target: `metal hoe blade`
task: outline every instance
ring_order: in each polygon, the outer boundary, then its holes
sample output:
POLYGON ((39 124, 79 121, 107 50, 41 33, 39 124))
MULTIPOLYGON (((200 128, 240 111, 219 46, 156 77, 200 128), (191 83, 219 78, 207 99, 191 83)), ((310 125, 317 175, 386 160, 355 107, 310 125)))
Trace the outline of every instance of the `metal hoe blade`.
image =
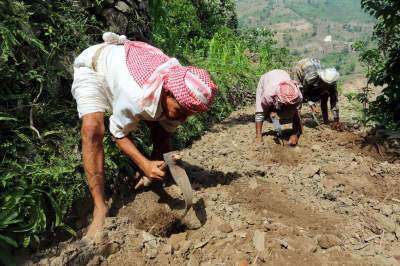
POLYGON ((165 153, 163 156, 165 162, 169 168, 171 174, 175 182, 179 187, 184 197, 186 205, 186 210, 183 216, 185 216, 188 211, 192 205, 193 195, 193 191, 188 177, 185 170, 180 166, 177 163, 173 156, 176 152, 168 152, 170 153, 165 153))
POLYGON ((317 125, 318 126, 321 124, 319 123, 315 113, 313 112, 315 111, 311 111, 311 112, 313 119, 317 125))
POLYGON ((282 126, 277 118, 271 118, 272 120, 273 125, 277 133, 277 135, 282 145, 283 147, 284 145, 284 143, 282 133, 282 126))

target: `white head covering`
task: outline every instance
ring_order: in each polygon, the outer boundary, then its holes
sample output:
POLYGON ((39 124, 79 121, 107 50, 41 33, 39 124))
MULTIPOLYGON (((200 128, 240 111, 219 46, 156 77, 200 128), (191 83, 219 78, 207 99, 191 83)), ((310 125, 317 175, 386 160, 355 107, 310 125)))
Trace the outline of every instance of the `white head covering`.
POLYGON ((318 74, 319 76, 325 83, 330 84, 334 83, 334 82, 338 81, 338 80, 340 76, 339 72, 334 68, 326 68, 328 69, 324 69, 318 70, 318 74))

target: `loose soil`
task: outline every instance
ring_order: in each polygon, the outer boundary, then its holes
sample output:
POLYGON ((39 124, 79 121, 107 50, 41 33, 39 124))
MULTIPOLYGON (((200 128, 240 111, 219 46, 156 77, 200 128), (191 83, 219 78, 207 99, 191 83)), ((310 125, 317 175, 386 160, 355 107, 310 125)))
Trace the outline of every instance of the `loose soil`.
POLYGON ((92 242, 76 239, 71 239, 36 254, 22 264, 29 265, 248 265, 400 265, 400 166, 393 157, 378 153, 373 144, 366 142, 362 131, 348 125, 344 132, 337 132, 324 125, 313 127, 306 113, 304 117, 305 127, 298 146, 294 148, 288 146, 289 125, 285 125, 285 147, 279 143, 271 126, 265 125, 264 145, 258 146, 254 144, 253 108, 247 108, 234 113, 227 119, 214 127, 190 147, 182 151, 183 164, 191 180, 195 196, 193 209, 181 220, 185 205, 178 187, 174 184, 156 185, 146 190, 132 191, 133 198, 118 209, 113 217, 107 218, 105 230, 92 242))

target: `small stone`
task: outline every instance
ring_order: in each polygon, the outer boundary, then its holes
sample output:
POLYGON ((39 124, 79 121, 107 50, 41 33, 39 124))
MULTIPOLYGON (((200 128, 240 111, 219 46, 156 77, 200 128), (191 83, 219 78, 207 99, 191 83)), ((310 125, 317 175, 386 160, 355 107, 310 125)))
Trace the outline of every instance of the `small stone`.
POLYGON ((319 166, 311 165, 304 165, 300 172, 300 176, 304 178, 310 178, 314 176, 315 174, 319 173, 320 169, 320 167, 319 166))
POLYGON ((199 266, 200 264, 197 258, 193 255, 191 257, 190 255, 189 263, 188 261, 187 266, 199 266))
POLYGON ((339 201, 345 205, 346 206, 352 206, 353 204, 353 200, 352 200, 348 198, 339 198, 338 201, 339 201))
POLYGON ((382 214, 380 213, 375 213, 371 215, 374 221, 373 220, 373 224, 371 224, 372 228, 371 228, 374 232, 374 233, 378 234, 382 233, 379 231, 384 230, 385 232, 389 232, 391 233, 396 231, 396 225, 393 221, 382 214), (375 228, 375 232, 374 230, 375 228))
POLYGON ((251 179, 249 182, 249 188, 252 190, 256 189, 259 185, 258 184, 256 180, 255 179, 251 179))
POLYGON ((190 240, 186 240, 182 242, 181 243, 181 247, 179 251, 179 253, 183 255, 187 254, 189 250, 190 250, 193 245, 193 242, 190 240))
POLYGON ((316 144, 315 144, 311 146, 311 150, 315 152, 317 152, 321 150, 321 146, 316 144))
POLYGON ((102 232, 97 233, 94 238, 94 243, 98 245, 106 244, 109 240, 108 235, 108 233, 104 231, 100 231, 102 232))
MULTIPOLYGON (((53 265, 50 263, 52 262, 49 258, 45 258, 43 259, 42 259, 38 262, 35 264, 31 261, 23 263, 27 266, 37 265, 40 266, 49 266, 53 265)), ((57 264, 56 266, 58 266, 57 264)))
POLYGON ((336 201, 339 195, 339 191, 335 190, 331 190, 333 191, 329 191, 323 195, 324 198, 331 201, 336 201))
POLYGON ((114 242, 115 243, 109 243, 102 247, 101 249, 101 253, 106 259, 109 256, 118 252, 120 248, 120 246, 119 244, 114 242))
POLYGON ((102 260, 103 260, 101 256, 94 256, 87 264, 87 266, 97 266, 101 264, 102 260))
POLYGON ((156 239, 156 237, 155 236, 143 231, 142 234, 143 242, 148 242, 156 239))
POLYGON ((231 225, 227 223, 224 223, 220 224, 217 228, 220 232, 225 233, 231 233, 233 230, 231 226, 229 226, 231 225))
POLYGON ((380 208, 380 212, 384 215, 386 216, 390 216, 393 212, 393 208, 392 210, 391 206, 385 204, 381 204, 380 208))
POLYGON ((280 242, 281 247, 285 249, 288 249, 289 245, 287 241, 285 240, 279 240, 280 242))
POLYGON ((317 244, 315 239, 313 239, 303 236, 294 236, 288 239, 288 243, 292 250, 293 249, 298 250, 307 253, 312 253, 316 251, 317 249, 317 244))
POLYGON ((400 205, 395 204, 393 205, 392 206, 393 213, 398 214, 400 214, 400 205))
POLYGON ((165 255, 169 255, 172 254, 172 248, 171 244, 166 244, 162 250, 162 251, 165 255))
POLYGON ((246 238, 247 234, 246 232, 242 231, 238 231, 234 232, 234 235, 241 238, 246 238))
POLYGON ((331 176, 335 175, 337 173, 338 167, 337 165, 327 165, 323 167, 323 171, 326 175, 331 176))
POLYGON ((341 243, 340 239, 338 239, 335 235, 329 234, 323 234, 325 235, 321 235, 317 238, 318 244, 321 248, 326 249, 339 245, 341 243))
POLYGON ((395 233, 391 233, 389 234, 385 234, 384 237, 385 240, 392 242, 396 240, 396 236, 395 233))
POLYGON ((265 250, 265 232, 257 230, 254 232, 253 239, 253 245, 257 251, 262 252, 265 250))
POLYGON ((126 33, 126 31, 128 24, 128 20, 126 16, 120 12, 112 8, 108 8, 103 10, 102 15, 105 19, 106 23, 109 28, 110 31, 122 34, 126 33))
POLYGON ((152 246, 150 247, 152 248, 146 248, 146 250, 145 254, 148 258, 153 259, 157 257, 158 253, 157 248, 152 246))
POLYGON ((122 1, 118 1, 115 6, 115 8, 123 13, 127 13, 130 12, 130 8, 131 9, 126 3, 122 1))
POLYGON ((218 194, 215 193, 211 195, 211 200, 213 201, 217 201, 218 199, 218 194))
POLYGON ((50 264, 52 265, 59 266, 63 265, 67 265, 68 261, 68 259, 65 255, 61 254, 61 255, 52 259, 51 258, 50 264))
POLYGON ((182 232, 184 233, 175 234, 171 235, 169 240, 169 244, 171 245, 173 251, 179 250, 180 246, 180 242, 181 243, 186 240, 187 234, 186 232, 182 232))

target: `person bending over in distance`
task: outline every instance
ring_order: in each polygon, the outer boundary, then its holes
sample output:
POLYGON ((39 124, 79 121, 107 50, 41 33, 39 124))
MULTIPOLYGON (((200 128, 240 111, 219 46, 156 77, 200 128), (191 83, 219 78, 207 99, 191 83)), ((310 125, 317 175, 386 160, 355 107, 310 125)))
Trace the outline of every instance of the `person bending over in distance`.
POLYGON ((165 174, 163 167, 162 154, 171 150, 170 139, 177 126, 185 121, 187 117, 195 113, 207 111, 217 92, 217 87, 212 81, 205 70, 199 68, 181 66, 177 59, 168 57, 160 50, 146 43, 127 40, 125 36, 120 36, 113 33, 104 33, 103 37, 104 43, 92 46, 83 51, 74 61, 74 79, 71 91, 77 103, 78 114, 82 121, 81 132, 82 142, 83 164, 91 194, 94 202, 93 219, 86 236, 92 238, 102 229, 108 212, 104 194, 104 158, 103 139, 105 130, 104 119, 104 113, 109 110, 112 114, 109 120, 109 129, 119 149, 129 157, 140 169, 149 180, 162 180, 165 174), (140 120, 145 120, 151 131, 151 139, 154 147, 151 158, 146 158, 136 147, 129 137, 129 133, 134 132, 140 120))
POLYGON ((255 115, 256 135, 256 144, 262 144, 262 128, 264 120, 272 121, 273 118, 279 119, 281 118, 286 120, 289 119, 292 121, 292 132, 288 143, 292 146, 297 145, 299 137, 302 131, 300 116, 300 112, 303 98, 297 82, 290 79, 289 73, 283 70, 275 69, 264 74, 259 81, 256 94, 256 111, 255 115))
POLYGON ((338 99, 337 82, 340 76, 340 75, 335 68, 324 68, 318 59, 312 58, 306 58, 299 61, 292 70, 293 79, 299 82, 301 86, 301 89, 305 102, 308 102, 313 112, 317 112, 315 106, 315 102, 321 101, 321 109, 324 123, 329 124, 328 107, 328 98, 330 101, 330 105, 333 115, 334 120, 332 124, 332 128, 338 130, 342 129, 339 119, 339 110, 338 99))

